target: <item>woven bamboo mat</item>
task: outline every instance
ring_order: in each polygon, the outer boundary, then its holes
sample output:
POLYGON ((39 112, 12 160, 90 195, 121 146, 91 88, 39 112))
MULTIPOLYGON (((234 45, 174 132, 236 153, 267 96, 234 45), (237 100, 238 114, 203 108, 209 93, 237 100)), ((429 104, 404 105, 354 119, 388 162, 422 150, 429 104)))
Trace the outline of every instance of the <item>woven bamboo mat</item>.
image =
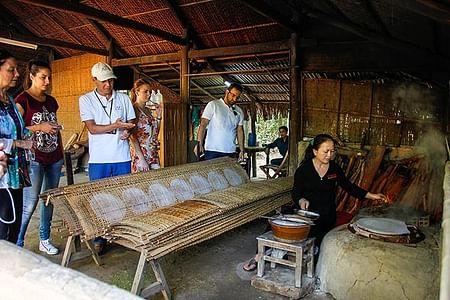
POLYGON ((141 216, 162 207, 167 207, 183 201, 199 197, 207 193, 240 185, 246 185, 249 181, 248 176, 240 165, 230 158, 222 158, 213 160, 172 167, 146 172, 109 178, 91 182, 64 187, 44 193, 41 197, 45 199, 49 197, 63 218, 70 232, 74 234, 79 234, 85 239, 89 239, 109 231, 111 225, 136 216, 141 216))
POLYGON ((217 236, 227 231, 237 227, 257 218, 262 215, 267 213, 291 201, 290 195, 283 195, 283 196, 267 201, 261 201, 260 205, 256 206, 252 209, 242 210, 238 213, 231 215, 227 215, 220 218, 210 220, 207 224, 199 224, 195 227, 190 229, 186 228, 185 232, 174 235, 174 238, 170 239, 164 243, 156 243, 156 246, 150 247, 147 245, 138 247, 123 237, 115 237, 115 241, 131 249, 144 251, 148 259, 153 259, 161 257, 171 252, 176 251, 212 238, 217 236))

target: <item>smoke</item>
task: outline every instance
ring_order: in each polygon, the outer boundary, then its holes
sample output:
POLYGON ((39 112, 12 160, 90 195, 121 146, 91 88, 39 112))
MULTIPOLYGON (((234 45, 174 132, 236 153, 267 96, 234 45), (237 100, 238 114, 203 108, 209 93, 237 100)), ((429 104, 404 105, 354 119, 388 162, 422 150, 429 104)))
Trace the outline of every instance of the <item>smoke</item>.
POLYGON ((446 140, 445 142, 446 136, 437 130, 430 129, 419 137, 416 143, 415 148, 416 153, 423 155, 427 163, 428 175, 430 178, 427 197, 428 201, 427 210, 432 213, 432 216, 437 217, 439 216, 442 210, 443 197, 444 197, 442 188, 445 170, 445 163, 447 159, 446 140))
POLYGON ((397 86, 392 92, 393 106, 398 107, 399 111, 405 115, 403 116, 426 120, 427 119, 433 119, 437 117, 436 112, 437 114, 436 107, 439 107, 436 104, 437 97, 434 90, 412 83, 404 83, 397 86))

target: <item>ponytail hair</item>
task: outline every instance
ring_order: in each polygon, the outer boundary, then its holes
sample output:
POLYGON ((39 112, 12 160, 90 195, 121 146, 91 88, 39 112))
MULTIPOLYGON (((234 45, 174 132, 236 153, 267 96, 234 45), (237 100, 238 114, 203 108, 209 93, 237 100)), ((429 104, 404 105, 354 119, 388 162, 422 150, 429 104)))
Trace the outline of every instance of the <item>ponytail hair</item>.
POLYGON ((30 75, 36 76, 37 73, 42 69, 47 69, 51 71, 51 68, 48 62, 37 60, 30 60, 27 64, 26 72, 23 85, 24 90, 26 90, 30 88, 32 84, 31 80, 30 75))
POLYGON ((306 148, 304 158, 301 164, 314 158, 314 154, 313 150, 317 150, 320 148, 321 144, 328 141, 332 141, 335 145, 336 143, 332 136, 331 136, 327 134, 320 134, 316 136, 311 140, 310 141, 308 147, 306 148))
POLYGON ((134 82, 133 87, 131 90, 131 99, 132 103, 135 103, 137 99, 136 91, 139 90, 139 89, 141 86, 146 84, 150 86, 150 83, 143 79, 139 79, 134 82))

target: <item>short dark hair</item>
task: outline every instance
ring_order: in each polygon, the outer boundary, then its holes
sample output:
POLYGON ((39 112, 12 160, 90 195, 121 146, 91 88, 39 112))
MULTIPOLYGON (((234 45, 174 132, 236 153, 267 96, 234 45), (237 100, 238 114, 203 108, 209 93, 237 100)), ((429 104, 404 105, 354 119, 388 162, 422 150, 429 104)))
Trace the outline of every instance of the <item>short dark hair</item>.
POLYGON ((287 132, 288 132, 288 127, 286 126, 281 126, 278 128, 278 132, 279 131, 283 129, 287 132))
POLYGON ((0 66, 2 66, 5 62, 7 59, 11 58, 15 58, 11 53, 5 50, 0 50, 0 66))
POLYGON ((234 82, 230 84, 227 89, 229 91, 231 91, 233 88, 236 89, 242 93, 243 89, 242 85, 236 82, 234 82))

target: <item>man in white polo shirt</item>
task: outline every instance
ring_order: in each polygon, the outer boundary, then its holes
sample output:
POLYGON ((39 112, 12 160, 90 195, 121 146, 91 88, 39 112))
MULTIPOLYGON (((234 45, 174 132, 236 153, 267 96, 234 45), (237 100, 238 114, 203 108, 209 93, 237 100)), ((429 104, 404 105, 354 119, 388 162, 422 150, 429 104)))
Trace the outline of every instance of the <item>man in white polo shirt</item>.
POLYGON ((243 112, 236 104, 242 92, 242 86, 237 83, 232 83, 226 90, 223 99, 214 100, 209 102, 203 112, 198 132, 198 148, 194 149, 195 153, 204 153, 206 160, 227 156, 236 158, 236 146, 235 142, 237 136, 238 145, 240 150, 238 160, 244 159, 244 137, 243 124, 244 116, 243 112), (203 141, 205 136, 206 128, 208 128, 205 143, 203 146, 203 141))
MULTIPOLYGON (((114 91, 114 79, 117 79, 112 69, 107 63, 99 62, 92 66, 91 72, 92 78, 96 88, 92 91, 80 97, 79 102, 81 121, 84 122, 89 132, 89 179, 92 180, 125 174, 131 173, 131 159, 128 139, 130 135, 130 131, 134 126, 135 113, 131 101, 127 95, 114 91)), ((94 241, 95 250, 101 252, 105 244, 105 240, 97 237, 94 241)))

